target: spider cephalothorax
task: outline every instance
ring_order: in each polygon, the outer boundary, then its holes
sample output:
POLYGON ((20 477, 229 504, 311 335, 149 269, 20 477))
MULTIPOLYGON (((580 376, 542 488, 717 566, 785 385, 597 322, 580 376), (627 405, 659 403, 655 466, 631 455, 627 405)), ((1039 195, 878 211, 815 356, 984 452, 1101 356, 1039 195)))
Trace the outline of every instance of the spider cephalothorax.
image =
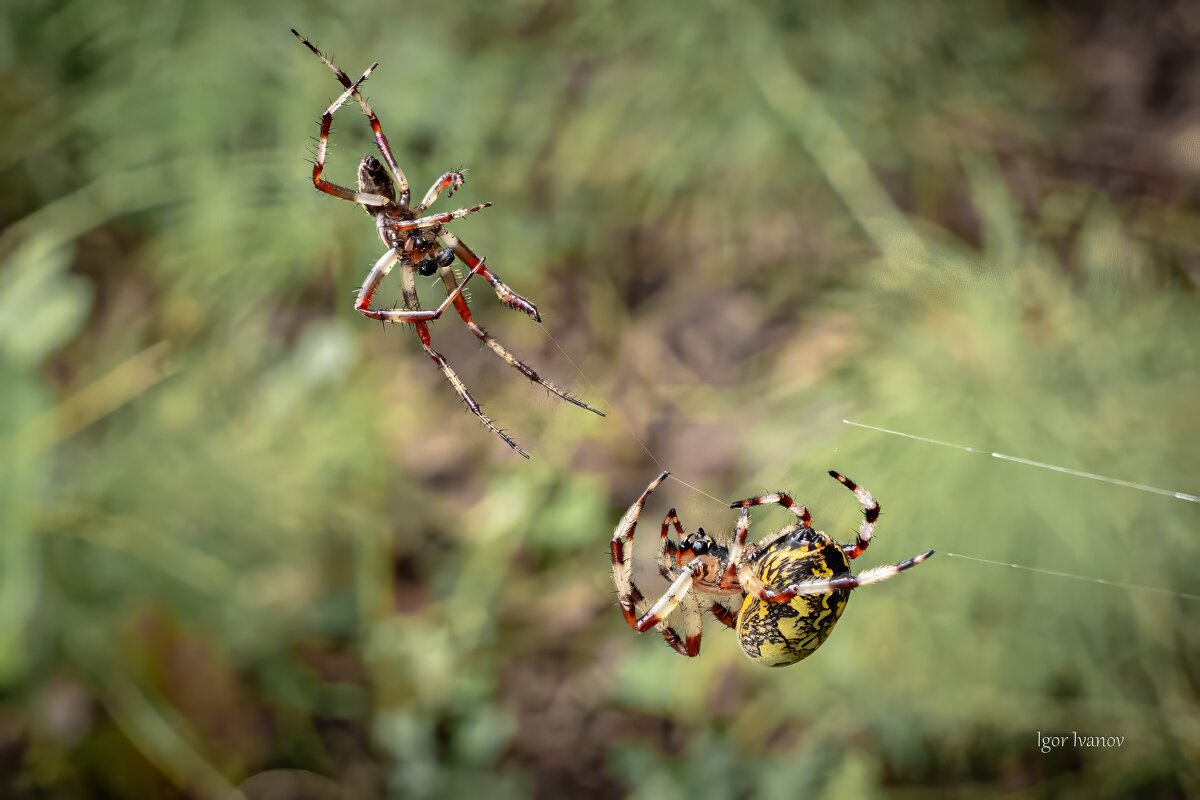
POLYGON ((725 626, 736 629, 743 650, 751 659, 768 666, 784 666, 804 659, 823 643, 842 614, 852 589, 888 579, 932 556, 933 549, 898 564, 871 568, 854 577, 848 563, 868 548, 881 509, 870 493, 842 474, 830 470, 829 474, 855 493, 865 510, 854 544, 841 545, 825 533, 813 528, 808 510, 781 492, 731 503, 742 510, 730 545, 719 544, 701 529, 686 535, 674 509, 670 510, 662 525, 657 561, 660 573, 672 582, 666 593, 650 607, 633 581, 632 544, 638 519, 648 497, 669 474, 664 472, 652 482, 619 522, 610 545, 613 573, 624 618, 639 633, 657 627, 669 645, 682 655, 695 656, 700 651, 702 613, 707 607, 725 626), (778 503, 796 515, 797 521, 755 543, 747 544, 750 506, 778 503), (669 624, 671 615, 678 607, 682 611, 684 632, 683 637, 669 624), (680 539, 678 544, 669 536, 672 527, 680 539))
POLYGON ((464 323, 479 340, 521 374, 566 401, 602 416, 601 412, 581 402, 519 360, 474 321, 462 287, 478 273, 491 284, 502 304, 541 321, 535 304, 512 291, 467 245, 446 229, 445 224, 488 207, 490 203, 434 214, 425 213, 444 190, 451 197, 464 181, 461 171, 446 172, 434 183, 418 205, 410 207, 410 188, 406 176, 397 164, 378 119, 358 89, 379 64, 374 64, 355 82, 294 28, 291 32, 332 71, 345 90, 322 114, 316 156, 313 163, 312 181, 318 191, 359 204, 375 219, 378 236, 388 249, 371 268, 360 289, 354 309, 372 320, 411 324, 425 350, 473 414, 491 431, 527 459, 529 455, 492 423, 445 360, 432 346, 427 326, 452 305, 464 323), (359 163, 356 191, 325 180, 323 175, 333 114, 353 96, 369 121, 384 162, 368 154, 359 163), (397 264, 401 265, 403 308, 371 308, 371 301, 384 278, 397 264), (439 274, 448 297, 433 311, 420 310, 414 274, 427 275, 439 274), (456 257, 470 269, 465 279, 459 283, 451 266, 456 257))

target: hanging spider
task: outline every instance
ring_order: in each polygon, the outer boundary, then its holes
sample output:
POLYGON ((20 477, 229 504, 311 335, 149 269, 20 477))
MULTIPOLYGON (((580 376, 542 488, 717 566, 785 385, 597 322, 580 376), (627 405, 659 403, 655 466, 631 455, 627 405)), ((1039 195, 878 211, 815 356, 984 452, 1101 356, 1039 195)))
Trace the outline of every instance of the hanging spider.
POLYGON ((355 82, 294 28, 291 32, 332 71, 345 90, 321 115, 319 140, 312 172, 312 182, 319 191, 358 204, 375 219, 377 233, 387 249, 369 271, 359 291, 355 309, 368 318, 387 322, 411 324, 425 350, 470 410, 489 429, 525 458, 530 456, 488 418, 442 355, 433 349, 427 326, 452 304, 465 325, 489 349, 531 381, 572 404, 604 417, 603 413, 572 396, 515 357, 474 320, 462 288, 476 273, 490 282, 502 304, 541 321, 536 305, 510 289, 467 245, 443 226, 447 223, 489 207, 490 202, 437 214, 424 214, 444 190, 451 197, 464 181, 462 172, 446 172, 434 182, 419 204, 410 208, 410 189, 406 176, 396 162, 378 118, 359 90, 379 63, 372 64, 355 82), (371 125, 377 145, 392 175, 373 155, 364 156, 358 166, 357 191, 322 179, 333 115, 350 97, 354 97, 371 125), (403 309, 379 309, 369 306, 379 286, 396 264, 401 265, 403 309), (439 275, 448 296, 435 311, 420 310, 414 274, 425 276, 439 275), (457 256, 471 270, 460 284, 451 266, 457 256))
POLYGON ((930 558, 933 549, 898 564, 871 568, 855 576, 850 574, 849 561, 868 549, 881 508, 870 493, 839 472, 828 473, 854 493, 865 509, 855 543, 840 545, 824 532, 812 529, 810 513, 786 494, 771 494, 735 502, 729 507, 742 509, 731 544, 720 545, 701 528, 687 536, 673 508, 663 521, 657 559, 660 574, 672 583, 664 595, 647 610, 644 597, 632 580, 632 545, 635 528, 647 498, 670 473, 661 473, 626 512, 615 530, 611 545, 613 576, 626 622, 640 633, 657 626, 668 644, 679 654, 694 658, 700 651, 702 612, 706 606, 725 626, 736 629, 742 649, 753 660, 768 666, 786 666, 808 657, 826 640, 845 608, 851 589, 888 579, 930 558), (747 546, 750 506, 778 504, 794 513, 799 521, 747 546), (670 616, 679 606, 682 610, 684 637, 669 625, 670 616), (677 544, 668 534, 672 526, 680 539, 677 544))

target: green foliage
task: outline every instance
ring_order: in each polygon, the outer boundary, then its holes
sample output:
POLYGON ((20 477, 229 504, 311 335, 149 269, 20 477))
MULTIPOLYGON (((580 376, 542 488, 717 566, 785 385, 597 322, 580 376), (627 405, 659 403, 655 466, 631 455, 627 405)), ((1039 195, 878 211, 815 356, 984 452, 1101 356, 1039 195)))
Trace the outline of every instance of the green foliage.
MULTIPOLYGON (((1106 177, 1061 169, 1096 132, 1058 12, 1009 2, 955 3, 682 2, 365 4, 39 3, 17 0, 0 15, 0 503, 0 760, 0 795, 18 797, 282 797, 609 796, 770 798, 1031 790, 1054 796, 1200 794, 1195 600, 1196 511, 1190 504, 987 457, 992 450, 1191 493, 1200 489, 1198 304, 1185 267, 1199 247, 1196 207, 1181 194, 1126 191, 1106 177), (855 594, 835 636, 802 666, 766 671, 744 659, 733 636, 709 620, 701 657, 687 662, 621 623, 609 580, 607 540, 618 517, 660 467, 722 499, 785 487, 807 504, 822 529, 850 539, 857 506, 823 471, 835 466, 874 491, 886 511, 866 563, 894 562, 933 546, 940 555, 896 581, 855 594), (352 312, 352 293, 380 247, 363 212, 311 190, 303 148, 337 82, 287 32, 295 25, 352 73, 381 61, 366 87, 418 196, 441 171, 467 165, 467 183, 449 204, 495 203, 453 228, 544 313, 547 329, 593 382, 591 386, 535 324, 500 307, 482 281, 471 285, 477 319, 541 372, 610 412, 603 421, 542 396, 447 317, 432 326, 434 340, 488 411, 534 455, 524 464, 466 415, 406 330, 376 328, 352 312), (1126 736, 1119 750, 1036 751, 1037 732, 1126 736), (1169 590, 1159 594, 1000 568, 951 553, 1169 590), (844 418, 976 447, 970 454, 845 426, 844 418)), ((647 594, 666 588, 648 562, 659 515, 675 504, 689 529, 729 532, 735 516, 703 495, 671 482, 656 495, 639 539, 637 579, 647 594)), ((350 107, 337 116, 329 176, 348 184, 371 135, 350 107)), ((1164 174, 1186 180, 1195 163, 1160 155, 1164 174)), ((1160 128, 1196 136, 1183 112, 1160 128)), ((763 512, 753 524, 760 536, 783 518, 763 512)))

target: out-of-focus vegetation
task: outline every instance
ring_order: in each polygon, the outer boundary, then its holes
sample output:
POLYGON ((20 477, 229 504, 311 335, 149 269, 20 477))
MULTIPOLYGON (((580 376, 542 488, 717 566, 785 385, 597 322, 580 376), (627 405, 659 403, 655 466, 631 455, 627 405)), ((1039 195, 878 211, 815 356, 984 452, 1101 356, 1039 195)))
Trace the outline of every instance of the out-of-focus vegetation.
MULTIPOLYGON (((9 1, 0 24, 0 795, 19 798, 192 797, 300 798, 593 796, 790 798, 895 795, 1200 796, 1200 603, 1175 595, 1099 585, 950 558, 945 551, 1193 594, 1200 591, 1197 505, 844 426, 845 418, 1193 493, 1200 489, 1200 193, 1200 15, 1193 4, 961 3, 684 2, 289 3, 9 1), (767 671, 744 659, 733 636, 709 619, 701 657, 686 661, 621 622, 609 579, 607 540, 620 513, 658 469, 630 432, 681 478, 723 499, 784 487, 808 504, 821 527, 850 539, 857 505, 823 470, 840 468, 877 494, 886 511, 866 563, 892 562, 933 546, 943 553, 901 579, 857 593, 831 641, 801 666, 767 671), (294 25, 353 73, 381 61, 366 89, 418 194, 444 169, 467 165, 468 182, 449 204, 496 203, 453 228, 542 310, 548 329, 597 385, 594 391, 532 321, 501 308, 483 282, 472 286, 477 319, 543 372, 611 412, 603 421, 543 396, 447 317, 432 327, 434 340, 488 411, 534 454, 526 464, 464 413, 409 331, 373 326, 352 312, 352 293, 380 247, 362 211, 314 192, 303 158, 321 108, 341 87, 287 32, 294 25), (1036 750, 1037 733, 1124 736, 1121 748, 1036 750)), ((675 504, 689 528, 730 531, 733 513, 673 482, 652 500, 637 557, 648 567, 659 514, 675 504)), ((330 176, 347 184, 370 143, 368 126, 351 106, 337 118, 330 176)), ((647 595, 666 588, 652 568, 637 572, 647 595)), ((760 535, 784 517, 755 514, 760 535)))

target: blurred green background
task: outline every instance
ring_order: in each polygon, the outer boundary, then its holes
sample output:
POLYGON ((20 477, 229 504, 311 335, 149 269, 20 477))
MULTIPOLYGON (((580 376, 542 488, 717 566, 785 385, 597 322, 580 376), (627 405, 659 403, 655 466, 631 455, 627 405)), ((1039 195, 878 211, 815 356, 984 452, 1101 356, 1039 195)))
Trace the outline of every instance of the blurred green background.
MULTIPOLYGON (((7 1, 0 18, 0 797, 20 798, 861 797, 883 796, 1200 797, 1200 505, 843 426, 844 418, 1187 492, 1200 492, 1200 53, 1200 10, 1185 3, 959 2, 490 2, 486 3, 7 1), (849 540, 860 511, 824 471, 837 467, 875 492, 885 511, 868 566, 941 550, 915 572, 856 594, 834 637, 802 665, 768 671, 743 657, 734 636, 709 618, 700 658, 685 660, 622 623, 606 556, 613 525, 658 469, 632 432, 678 477, 726 501, 778 487, 809 504, 820 527, 849 540), (483 405, 534 457, 526 463, 477 425, 405 329, 381 329, 354 314, 352 293, 381 248, 363 211, 313 191, 304 159, 321 109, 341 88, 287 29, 296 26, 352 73, 382 62, 365 88, 418 195, 445 169, 467 166, 467 185, 439 210, 491 200, 495 207, 451 226, 542 311, 547 329, 596 385, 591 387, 535 323, 500 306, 484 282, 472 284, 477 319, 538 370, 610 412, 603 421, 548 397, 488 352, 451 315, 432 326, 434 341, 483 405), (954 559, 949 552, 1170 590, 1138 591, 954 559), (1037 736, 1070 733, 1125 737, 1120 749, 1037 749, 1037 736)), ((729 534, 733 513, 673 481, 647 507, 636 572, 647 596, 666 588, 652 566, 654 530, 672 504, 688 526, 729 534)), ((371 137, 355 107, 337 117, 328 175, 347 184, 371 137)), ((786 514, 756 513, 755 534, 783 524, 786 514)))

